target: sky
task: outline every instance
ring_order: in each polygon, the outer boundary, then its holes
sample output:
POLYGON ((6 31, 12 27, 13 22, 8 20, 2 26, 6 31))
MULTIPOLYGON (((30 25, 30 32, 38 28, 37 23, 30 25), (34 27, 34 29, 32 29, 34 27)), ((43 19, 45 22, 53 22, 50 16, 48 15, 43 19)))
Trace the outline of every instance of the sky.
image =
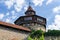
POLYGON ((32 8, 36 11, 36 14, 45 18, 46 18, 47 22, 46 29, 49 30, 47 29, 54 30, 60 30, 60 0, 0 0, 0 21, 4 21, 5 22, 14 24, 14 21, 21 16, 22 16, 26 15, 24 14, 27 9, 29 5, 29 1, 30 2, 32 3, 30 4, 32 8))

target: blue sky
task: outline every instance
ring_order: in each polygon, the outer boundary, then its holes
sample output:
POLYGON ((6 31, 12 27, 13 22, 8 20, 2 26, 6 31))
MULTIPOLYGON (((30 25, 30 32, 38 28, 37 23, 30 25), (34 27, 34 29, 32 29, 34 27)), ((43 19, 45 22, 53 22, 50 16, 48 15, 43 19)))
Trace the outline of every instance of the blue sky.
MULTIPOLYGON (((60 30, 60 0, 30 0, 31 4, 30 4, 34 10, 35 10, 37 15, 41 16, 47 19, 47 24, 46 29, 48 30, 49 29, 54 30, 52 29, 60 30)), ((27 8, 29 5, 29 0, 0 0, 0 21, 2 21, 14 24, 14 21, 21 16, 26 15, 24 13, 27 9, 27 8)))

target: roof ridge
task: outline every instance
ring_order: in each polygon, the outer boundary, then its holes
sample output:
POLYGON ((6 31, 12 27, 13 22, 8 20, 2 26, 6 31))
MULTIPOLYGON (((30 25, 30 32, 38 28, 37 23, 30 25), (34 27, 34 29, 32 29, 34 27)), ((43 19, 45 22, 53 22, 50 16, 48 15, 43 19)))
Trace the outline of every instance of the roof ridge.
POLYGON ((21 26, 13 24, 0 21, 0 25, 8 26, 14 28, 15 28, 27 31, 32 31, 26 27, 21 26))

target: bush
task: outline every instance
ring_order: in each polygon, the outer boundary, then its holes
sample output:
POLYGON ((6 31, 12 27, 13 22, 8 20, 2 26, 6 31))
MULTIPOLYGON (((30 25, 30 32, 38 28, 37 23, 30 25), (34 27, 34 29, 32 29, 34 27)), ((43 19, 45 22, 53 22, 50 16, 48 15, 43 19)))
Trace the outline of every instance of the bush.
POLYGON ((60 36, 60 30, 48 30, 48 32, 45 32, 45 36, 60 36))
POLYGON ((47 30, 49 31, 44 33, 43 31, 39 30, 36 31, 32 31, 32 32, 28 38, 28 40, 44 40, 44 36, 60 36, 60 30, 47 30))
POLYGON ((44 38, 43 31, 39 30, 35 31, 33 31, 28 38, 28 40, 44 40, 44 38))

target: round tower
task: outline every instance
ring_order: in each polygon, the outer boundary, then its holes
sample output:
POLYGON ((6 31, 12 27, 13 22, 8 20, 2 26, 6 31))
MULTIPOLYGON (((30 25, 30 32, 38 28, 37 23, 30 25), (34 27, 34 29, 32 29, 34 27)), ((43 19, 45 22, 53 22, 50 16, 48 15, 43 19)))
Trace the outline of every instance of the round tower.
POLYGON ((14 22, 16 25, 20 25, 24 27, 27 27, 32 30, 41 30, 46 31, 46 18, 36 15, 36 12, 33 10, 31 6, 29 6, 25 13, 25 16, 21 16, 14 22))

